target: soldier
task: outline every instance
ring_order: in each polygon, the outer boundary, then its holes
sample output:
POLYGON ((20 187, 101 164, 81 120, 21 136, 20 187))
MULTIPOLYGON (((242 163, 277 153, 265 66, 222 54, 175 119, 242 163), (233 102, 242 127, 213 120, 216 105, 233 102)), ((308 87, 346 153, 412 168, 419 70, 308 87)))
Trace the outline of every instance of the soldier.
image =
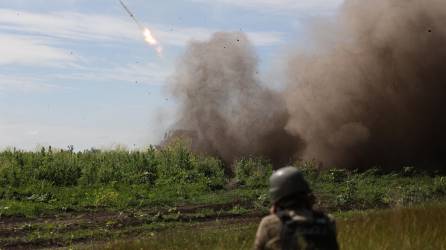
POLYGON ((315 198, 307 182, 304 178, 301 172, 294 167, 289 166, 280 169, 273 173, 270 179, 270 187, 269 191, 273 205, 270 211, 271 214, 263 218, 260 224, 256 235, 255 248, 257 250, 269 249, 274 250, 314 249, 327 250, 335 250, 339 249, 336 237, 336 226, 333 219, 322 212, 313 209, 315 198))

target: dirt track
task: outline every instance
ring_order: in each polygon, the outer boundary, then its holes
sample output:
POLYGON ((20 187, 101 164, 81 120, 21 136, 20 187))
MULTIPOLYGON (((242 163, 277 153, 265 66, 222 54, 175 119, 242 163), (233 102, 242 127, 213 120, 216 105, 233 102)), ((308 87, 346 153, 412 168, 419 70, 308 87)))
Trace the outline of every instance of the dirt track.
POLYGON ((242 204, 238 202, 232 202, 223 204, 182 206, 171 208, 150 208, 132 211, 120 212, 106 211, 76 212, 33 218, 13 217, 0 219, 0 249, 29 249, 62 247, 71 245, 104 240, 119 237, 136 237, 148 230, 149 226, 151 231, 159 231, 168 229, 172 227, 183 227, 192 223, 195 227, 214 227, 228 224, 241 223, 258 220, 264 213, 250 209, 240 214, 230 210, 235 207, 252 208, 251 204, 242 204), (219 223, 215 223, 217 219, 219 223))

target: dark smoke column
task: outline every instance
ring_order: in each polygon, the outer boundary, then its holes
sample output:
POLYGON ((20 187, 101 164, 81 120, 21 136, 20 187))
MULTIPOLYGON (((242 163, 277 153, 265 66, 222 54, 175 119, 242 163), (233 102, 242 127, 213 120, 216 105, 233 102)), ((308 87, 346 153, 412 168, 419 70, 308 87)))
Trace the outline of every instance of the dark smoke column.
POLYGON ((300 51, 288 64, 288 88, 285 95, 289 109, 290 121, 287 127, 292 133, 300 135, 307 143, 305 159, 317 158, 329 166, 364 168, 376 166, 395 168, 407 166, 444 168, 446 161, 446 70, 446 1, 442 0, 346 0, 335 24, 324 27, 320 24, 311 30, 315 33, 313 43, 316 48, 311 51, 300 51))
POLYGON ((270 159, 277 165, 287 163, 295 157, 302 144, 300 139, 287 133, 284 128, 288 122, 289 116, 284 102, 279 94, 262 86, 256 76, 257 68, 257 60, 250 43, 244 34, 238 33, 215 33, 208 42, 191 42, 179 62, 170 82, 170 90, 174 97, 179 101, 181 108, 177 122, 171 130, 184 131, 191 131, 195 135, 193 139, 193 148, 201 152, 209 153, 222 158, 228 164, 243 156, 263 156, 270 159))

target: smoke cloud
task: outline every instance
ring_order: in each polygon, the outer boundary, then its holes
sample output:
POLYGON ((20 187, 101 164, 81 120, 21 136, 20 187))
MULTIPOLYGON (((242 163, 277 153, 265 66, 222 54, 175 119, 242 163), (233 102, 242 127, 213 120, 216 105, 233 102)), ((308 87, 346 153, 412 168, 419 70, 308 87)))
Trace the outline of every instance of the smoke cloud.
POLYGON ((299 52, 289 63, 288 74, 288 88, 284 95, 291 117, 287 129, 294 134, 299 134, 307 143, 305 158, 312 158, 320 160, 327 164, 363 168, 375 165, 394 167, 411 164, 424 165, 444 162, 446 150, 446 117, 442 114, 446 103, 446 65, 444 61, 446 57, 446 2, 434 0, 419 1, 409 0, 381 0, 375 1, 351 0, 345 2, 341 14, 335 26, 324 29, 315 30, 316 48, 312 53, 299 52))
POLYGON ((279 164, 298 158, 319 160, 327 166, 362 168, 376 166, 388 167, 438 165, 445 163, 446 147, 446 118, 443 114, 446 100, 446 2, 442 0, 375 0, 347 0, 342 7, 336 21, 309 27, 312 32, 311 49, 290 51, 291 56, 286 58, 286 90, 279 93, 264 87, 256 75, 257 60, 248 39, 242 33, 217 33, 208 42, 192 42, 177 66, 177 70, 171 81, 172 92, 181 104, 180 116, 174 129, 194 130, 197 135, 197 149, 222 157, 228 162, 246 155, 264 155, 279 164))
POLYGON ((278 163, 287 163, 298 149, 301 142, 298 136, 293 136, 284 130, 289 119, 285 101, 281 95, 263 86, 257 76, 257 59, 250 43, 244 34, 236 32, 234 33, 216 33, 208 42, 192 42, 179 62, 175 74, 172 78, 170 87, 173 94, 181 104, 180 116, 174 129, 178 129, 196 132, 193 141, 193 147, 197 150, 219 156, 228 163, 241 157, 259 155, 267 157, 278 163))

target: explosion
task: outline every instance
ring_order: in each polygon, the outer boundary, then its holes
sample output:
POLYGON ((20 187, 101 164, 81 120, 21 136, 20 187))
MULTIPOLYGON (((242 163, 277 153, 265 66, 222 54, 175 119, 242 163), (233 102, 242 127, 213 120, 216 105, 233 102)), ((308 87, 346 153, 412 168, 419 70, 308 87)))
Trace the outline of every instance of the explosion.
POLYGON ((446 154, 446 116, 442 115, 446 102, 446 46, 446 0, 426 0, 422 2, 411 0, 346 0, 334 23, 329 21, 324 26, 319 19, 318 24, 307 28, 312 31, 312 50, 291 50, 284 59, 287 73, 284 92, 278 92, 264 87, 257 75, 257 59, 247 38, 242 33, 217 33, 208 42, 191 42, 186 52, 180 61, 170 83, 171 91, 181 105, 181 112, 173 129, 194 130, 197 135, 196 143, 201 151, 214 154, 229 162, 245 156, 259 155, 269 157, 277 166, 296 159, 315 159, 330 167, 368 168, 377 166, 392 168, 408 166, 443 168, 446 154))
POLYGON ((413 0, 380 0, 376 1, 358 0, 346 0, 335 25, 319 26, 313 29, 314 52, 298 50, 287 62, 287 88, 283 95, 286 100, 290 118, 286 128, 290 133, 300 135, 307 144, 303 154, 305 159, 317 159, 330 166, 358 168, 380 167, 393 168, 408 166, 444 168, 446 149, 445 139, 446 135, 446 117, 442 114, 446 103, 446 50, 444 46, 446 42, 446 1, 432 0, 425 0, 421 3, 413 0))
MULTIPOLYGON (((232 33, 215 33, 208 42, 192 42, 184 56, 179 62, 175 75, 171 78, 170 85, 171 92, 181 103, 180 117, 172 130, 177 131, 195 131, 192 148, 220 157, 228 164, 244 156, 253 155, 265 156, 279 164, 284 164, 290 161, 292 156, 297 150, 301 143, 299 136, 294 136, 285 131, 285 126, 289 119, 286 104, 280 94, 263 86, 256 75, 257 70, 257 59, 250 43, 245 35, 239 32, 232 33)), ((169 133, 173 135, 178 133, 169 133)))

